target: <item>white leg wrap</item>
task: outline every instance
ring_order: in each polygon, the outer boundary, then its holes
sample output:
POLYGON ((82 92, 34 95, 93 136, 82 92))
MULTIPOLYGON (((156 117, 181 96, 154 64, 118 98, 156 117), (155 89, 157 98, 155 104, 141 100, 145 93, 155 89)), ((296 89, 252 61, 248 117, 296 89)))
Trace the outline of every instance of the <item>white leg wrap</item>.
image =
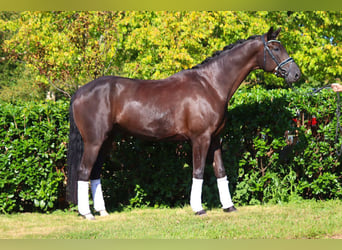
POLYGON ((81 215, 83 215, 90 214, 89 199, 89 182, 85 181, 78 181, 78 210, 81 215))
POLYGON ((100 211, 106 210, 105 208, 105 204, 104 202, 102 188, 100 179, 94 179, 96 180, 91 180, 91 187, 92 195, 94 203, 94 209, 99 212, 100 211))
POLYGON ((229 190, 228 182, 227 177, 226 175, 225 177, 217 179, 217 183, 219 192, 220 199, 222 206, 223 209, 229 208, 229 207, 233 206, 233 204, 229 190))
POLYGON ((193 178, 191 191, 190 198, 190 205, 194 212, 198 212, 202 210, 203 210, 202 204, 201 200, 202 192, 203 179, 197 179, 193 178))

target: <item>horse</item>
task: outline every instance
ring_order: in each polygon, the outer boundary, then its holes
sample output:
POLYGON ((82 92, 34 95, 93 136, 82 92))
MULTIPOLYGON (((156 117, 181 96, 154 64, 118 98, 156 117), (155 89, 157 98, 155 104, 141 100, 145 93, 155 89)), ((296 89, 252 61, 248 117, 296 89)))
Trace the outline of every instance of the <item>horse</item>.
POLYGON ((149 140, 159 141, 161 140, 188 141, 192 148, 192 160, 193 164, 192 181, 190 196, 190 205, 195 215, 202 215, 207 213, 202 206, 202 190, 204 170, 207 157, 213 160, 214 173, 217 180, 220 201, 224 212, 232 212, 237 210, 233 204, 229 190, 227 177, 222 159, 220 133, 226 124, 227 104, 241 83, 252 70, 259 69, 276 74, 290 84, 297 81, 301 75, 299 67, 290 56, 277 38, 281 28, 275 30, 271 27, 266 34, 252 36, 245 40, 240 40, 226 47, 192 68, 181 71, 162 80, 147 80, 133 79, 116 76, 103 76, 94 80, 79 88, 71 98, 69 111, 70 117, 70 128, 67 161, 67 200, 78 205, 78 213, 88 220, 96 219, 89 208, 89 181, 94 202, 94 209, 102 216, 108 215, 103 197, 101 183, 101 150, 107 142, 113 139, 112 134, 123 133, 149 140))

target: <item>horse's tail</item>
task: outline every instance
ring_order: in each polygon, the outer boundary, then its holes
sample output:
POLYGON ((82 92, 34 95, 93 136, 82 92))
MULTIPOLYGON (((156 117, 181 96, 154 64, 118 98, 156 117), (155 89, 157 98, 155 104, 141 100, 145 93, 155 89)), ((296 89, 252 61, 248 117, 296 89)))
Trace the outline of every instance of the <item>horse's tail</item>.
POLYGON ((69 110, 70 129, 69 132, 69 140, 67 156, 67 178, 66 197, 67 201, 72 203, 77 204, 77 190, 78 170, 82 157, 84 149, 83 142, 80 132, 75 123, 73 113, 73 103, 75 95, 71 99, 69 110))

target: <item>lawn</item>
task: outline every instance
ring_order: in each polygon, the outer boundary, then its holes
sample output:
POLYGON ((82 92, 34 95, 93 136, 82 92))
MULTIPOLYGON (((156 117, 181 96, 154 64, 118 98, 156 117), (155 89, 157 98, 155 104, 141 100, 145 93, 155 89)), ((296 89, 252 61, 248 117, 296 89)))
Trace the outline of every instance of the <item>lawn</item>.
POLYGON ((107 217, 96 217, 96 221, 87 221, 78 216, 75 212, 56 211, 50 214, 30 213, 25 213, 6 215, 0 215, 0 239, 337 239, 342 238, 342 201, 302 201, 297 203, 285 204, 238 207, 238 212, 227 214, 218 209, 209 210, 206 216, 195 216, 190 207, 166 209, 156 209, 152 208, 136 209, 120 212, 113 212, 107 217))

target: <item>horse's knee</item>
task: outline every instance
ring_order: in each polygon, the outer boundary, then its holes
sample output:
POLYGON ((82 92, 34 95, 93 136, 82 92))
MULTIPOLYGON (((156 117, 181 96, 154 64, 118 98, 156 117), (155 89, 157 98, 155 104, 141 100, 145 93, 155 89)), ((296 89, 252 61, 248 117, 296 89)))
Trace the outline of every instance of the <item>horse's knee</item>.
POLYGON ((213 162, 213 167, 215 175, 217 178, 221 178, 225 176, 226 176, 226 171, 224 166, 223 163, 220 152, 219 154, 215 155, 215 158, 213 162))

